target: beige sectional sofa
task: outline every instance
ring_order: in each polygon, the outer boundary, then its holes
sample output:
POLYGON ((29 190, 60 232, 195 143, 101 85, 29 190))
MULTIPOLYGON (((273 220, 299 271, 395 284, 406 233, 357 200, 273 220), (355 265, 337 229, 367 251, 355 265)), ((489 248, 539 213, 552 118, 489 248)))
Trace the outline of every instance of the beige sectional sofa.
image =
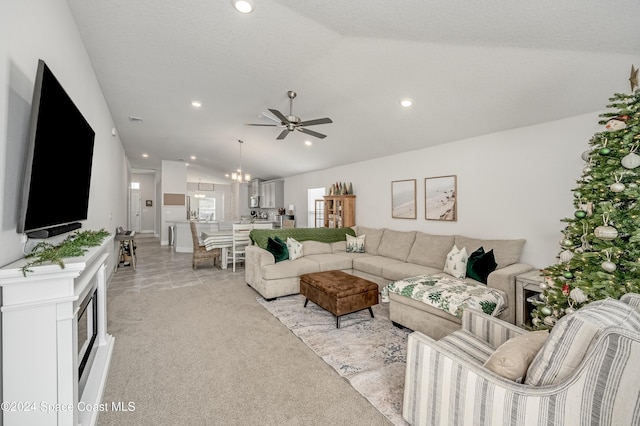
MULTIPOLYGON (((246 283, 267 299, 299 293, 299 276, 306 273, 338 269, 377 283, 381 289, 390 282, 418 275, 435 274, 446 276, 443 271, 447 255, 455 243, 458 248, 466 247, 468 254, 482 246, 487 251, 493 249, 498 268, 489 275, 487 285, 505 293, 507 307, 499 317, 511 323, 515 323, 515 276, 534 268, 518 262, 525 240, 484 240, 455 235, 435 235, 414 231, 400 231, 382 228, 357 227, 353 228, 357 235, 365 235, 365 253, 346 253, 346 241, 326 243, 312 240, 303 241, 303 257, 276 263, 272 254, 266 250, 255 245, 247 247, 245 275, 246 283)), ((421 302, 391 292, 390 297, 390 318, 396 323, 416 331, 420 331, 436 339, 460 328, 461 321, 457 317, 421 302)))

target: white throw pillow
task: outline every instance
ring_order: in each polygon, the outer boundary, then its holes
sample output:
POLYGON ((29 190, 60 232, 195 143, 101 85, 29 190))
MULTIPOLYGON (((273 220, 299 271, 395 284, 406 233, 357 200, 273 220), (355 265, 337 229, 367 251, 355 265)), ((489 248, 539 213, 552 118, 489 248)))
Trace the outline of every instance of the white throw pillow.
POLYGON ((501 345, 496 350, 485 363, 484 366, 495 373, 505 378, 521 383, 528 369, 531 362, 545 342, 549 335, 548 331, 535 331, 511 338, 501 345))
POLYGON ((294 260, 303 256, 303 244, 294 239, 288 236, 286 243, 287 249, 289 253, 289 260, 294 260))
POLYGON ((355 253, 365 253, 365 248, 364 244, 365 242, 365 234, 356 237, 346 234, 346 252, 355 253))
POLYGON ((445 264, 443 272, 453 276, 460 279, 465 278, 466 274, 468 256, 467 254, 466 247, 459 249, 454 245, 450 252, 447 255, 445 264))

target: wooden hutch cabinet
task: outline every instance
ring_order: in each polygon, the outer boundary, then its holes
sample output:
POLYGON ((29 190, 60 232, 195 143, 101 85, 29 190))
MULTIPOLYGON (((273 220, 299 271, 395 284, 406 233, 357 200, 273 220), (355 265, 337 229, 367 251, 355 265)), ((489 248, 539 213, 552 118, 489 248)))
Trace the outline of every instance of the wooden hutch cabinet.
POLYGON ((324 196, 324 227, 336 228, 349 227, 355 226, 355 195, 331 195, 327 196, 324 196))

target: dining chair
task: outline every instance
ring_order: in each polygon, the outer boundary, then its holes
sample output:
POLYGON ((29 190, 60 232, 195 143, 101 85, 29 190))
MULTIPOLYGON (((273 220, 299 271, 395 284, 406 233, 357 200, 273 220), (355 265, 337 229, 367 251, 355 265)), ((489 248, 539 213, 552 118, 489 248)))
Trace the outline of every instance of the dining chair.
POLYGON ((230 258, 233 265, 233 273, 236 269, 236 262, 243 261, 244 263, 246 246, 250 244, 250 239, 249 234, 255 225, 249 224, 233 224, 232 228, 233 232, 233 239, 232 246, 229 250, 230 258))
POLYGON ((193 246, 192 268, 196 269, 198 264, 207 262, 211 261, 213 266, 215 266, 219 259, 220 255, 220 249, 207 250, 205 246, 201 245, 200 242, 199 236, 197 231, 196 222, 190 221, 190 227, 192 236, 193 246))

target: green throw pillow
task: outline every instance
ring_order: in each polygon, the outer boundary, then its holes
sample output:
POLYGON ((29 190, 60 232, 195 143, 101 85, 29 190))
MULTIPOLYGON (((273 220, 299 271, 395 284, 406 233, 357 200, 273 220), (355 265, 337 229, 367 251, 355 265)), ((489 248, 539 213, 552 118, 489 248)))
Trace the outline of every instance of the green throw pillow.
POLYGON ((273 240, 270 236, 268 239, 267 246, 267 250, 274 255, 275 261, 277 263, 281 261, 289 259, 289 255, 286 244, 280 238, 276 236, 273 240))
POLYGON ((467 276, 477 281, 487 284, 488 275, 496 269, 497 265, 494 255, 493 250, 485 253, 484 248, 480 247, 469 256, 467 263, 467 276))

